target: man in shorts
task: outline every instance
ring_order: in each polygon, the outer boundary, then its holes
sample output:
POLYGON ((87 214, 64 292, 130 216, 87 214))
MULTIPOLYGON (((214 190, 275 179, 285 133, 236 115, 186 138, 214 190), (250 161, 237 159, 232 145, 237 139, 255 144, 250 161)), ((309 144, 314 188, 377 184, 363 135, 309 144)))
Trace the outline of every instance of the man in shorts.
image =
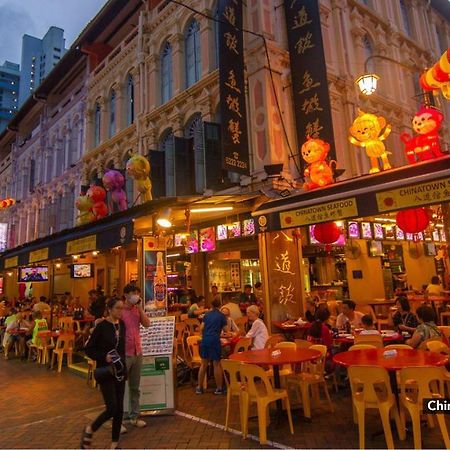
POLYGON ((225 316, 219 309, 221 305, 219 299, 214 299, 211 303, 212 309, 205 314, 202 325, 202 339, 200 345, 200 354, 202 361, 198 376, 198 385, 196 389, 196 394, 203 394, 203 385, 209 361, 213 361, 214 372, 214 376, 216 384, 216 389, 213 394, 222 395, 225 391, 223 387, 223 376, 221 363, 220 363, 222 351, 220 337, 223 330, 227 325, 227 321, 225 316))

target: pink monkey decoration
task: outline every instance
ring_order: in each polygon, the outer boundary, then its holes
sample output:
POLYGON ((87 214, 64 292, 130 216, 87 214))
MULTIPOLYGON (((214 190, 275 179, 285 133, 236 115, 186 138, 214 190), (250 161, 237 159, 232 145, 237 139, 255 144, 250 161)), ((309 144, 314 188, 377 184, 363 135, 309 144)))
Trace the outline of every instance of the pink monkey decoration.
MULTIPOLYGON (((127 197, 125 192, 123 188, 125 181, 124 177, 119 171, 111 169, 106 172, 103 177, 102 180, 104 188, 111 193, 111 199, 118 207, 118 211, 123 211, 127 209, 127 197)), ((112 210, 111 205, 109 210, 112 210)))

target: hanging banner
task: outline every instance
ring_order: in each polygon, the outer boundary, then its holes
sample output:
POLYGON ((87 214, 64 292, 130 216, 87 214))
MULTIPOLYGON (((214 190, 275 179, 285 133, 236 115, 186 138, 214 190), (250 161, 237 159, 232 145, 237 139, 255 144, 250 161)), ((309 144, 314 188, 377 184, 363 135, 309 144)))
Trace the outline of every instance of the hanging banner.
POLYGON ((167 309, 167 288, 166 265, 166 237, 143 237, 143 271, 144 281, 143 279, 144 292, 145 310, 153 313, 157 312, 165 316, 167 309))
MULTIPOLYGON (((305 142, 308 136, 322 139, 330 144, 329 159, 335 160, 336 156, 334 144, 334 138, 325 59, 321 28, 319 4, 319 0, 285 0, 284 5, 287 27, 287 31, 290 60, 297 139, 299 148, 305 142)), ((300 157, 300 163, 303 172, 305 162, 300 157)))
POLYGON ((242 0, 220 0, 218 9, 219 27, 219 65, 222 132, 223 164, 224 169, 246 175, 250 174, 248 141, 244 73, 243 34, 241 30, 243 25, 242 0))

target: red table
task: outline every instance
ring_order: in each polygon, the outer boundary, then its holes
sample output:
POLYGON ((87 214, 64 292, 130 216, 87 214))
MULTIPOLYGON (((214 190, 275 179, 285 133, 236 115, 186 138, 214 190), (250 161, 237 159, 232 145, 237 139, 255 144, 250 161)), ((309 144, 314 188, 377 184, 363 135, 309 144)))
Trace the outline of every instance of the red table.
MULTIPOLYGON (((281 348, 278 350, 282 353, 277 356, 272 356, 273 349, 252 350, 230 355, 230 359, 245 363, 265 366, 267 365, 273 367, 274 382, 274 387, 279 389, 281 386, 280 380, 279 367, 286 364, 297 364, 318 359, 322 355, 318 350, 302 349, 302 348, 294 350, 292 349, 281 348)), ((277 415, 279 419, 282 414, 282 403, 280 399, 277 403, 277 415)))
MULTIPOLYGON (((394 342, 403 341, 403 337, 399 332, 398 334, 397 332, 389 335, 382 335, 383 341, 386 345, 386 343, 394 342)), ((347 336, 339 336, 335 338, 334 337, 334 342, 337 343, 350 344, 354 344, 355 339, 347 336)))
POLYGON ((287 340, 290 340, 294 334, 294 333, 299 332, 297 337, 301 339, 304 338, 304 335, 307 329, 311 328, 311 323, 307 322, 300 324, 296 322, 289 324, 285 321, 272 321, 272 325, 278 329, 283 331, 287 340))
POLYGON ((11 335, 24 335, 28 333, 28 328, 22 328, 18 329, 14 329, 9 331, 8 333, 11 335))
POLYGON ((72 335, 75 333, 48 330, 44 331, 42 331, 37 333, 37 337, 42 338, 50 337, 55 338, 56 338, 62 335, 72 335))

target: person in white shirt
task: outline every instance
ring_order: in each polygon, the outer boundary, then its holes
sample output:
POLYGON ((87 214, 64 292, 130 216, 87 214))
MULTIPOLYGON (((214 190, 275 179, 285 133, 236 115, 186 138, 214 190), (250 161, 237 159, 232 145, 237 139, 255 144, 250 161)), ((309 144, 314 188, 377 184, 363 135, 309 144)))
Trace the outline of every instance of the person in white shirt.
POLYGON ((352 327, 356 328, 362 328, 362 324, 361 320, 364 315, 362 312, 355 311, 356 305, 352 300, 345 300, 342 304, 342 313, 339 314, 336 321, 336 327, 339 329, 344 329, 349 320, 352 327))
POLYGON ((379 331, 374 328, 373 320, 372 316, 368 315, 364 315, 361 319, 363 329, 360 333, 360 335, 380 335, 379 331))
POLYGON ((231 319, 235 320, 242 317, 243 315, 240 309, 238 304, 231 302, 229 302, 225 304, 224 303, 223 308, 227 308, 230 312, 230 315, 231 319))
POLYGON ((225 328, 224 329, 222 334, 227 336, 229 337, 234 336, 238 336, 239 334, 239 329, 235 322, 234 321, 230 316, 230 310, 226 307, 222 307, 220 311, 224 314, 227 320, 227 324, 225 328))
POLYGON ((252 322, 252 326, 246 335, 246 337, 253 339, 252 348, 254 350, 260 349, 264 349, 269 336, 267 328, 263 321, 259 318, 260 310, 256 305, 251 305, 246 310, 249 321, 252 322))

